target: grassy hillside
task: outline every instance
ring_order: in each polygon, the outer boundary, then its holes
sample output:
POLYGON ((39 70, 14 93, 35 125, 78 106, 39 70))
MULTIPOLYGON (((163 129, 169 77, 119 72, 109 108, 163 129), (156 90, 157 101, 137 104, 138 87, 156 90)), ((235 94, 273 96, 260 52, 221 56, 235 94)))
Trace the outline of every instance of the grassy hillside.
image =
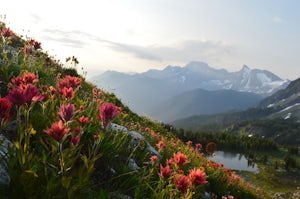
POLYGON ((191 142, 185 143, 181 141, 161 125, 139 116, 132 112, 117 99, 114 94, 103 92, 90 83, 86 82, 84 77, 79 76, 75 68, 79 63, 75 57, 70 57, 67 63, 69 67, 65 67, 50 56, 42 51, 42 45, 33 39, 19 36, 0 22, 0 113, 1 149, 3 145, 3 136, 9 139, 8 153, 0 158, 1 165, 7 165, 4 170, 9 172, 10 180, 0 185, 0 192, 1 198, 203 198, 207 197, 218 198, 263 198, 264 192, 253 186, 228 169, 207 159, 200 143, 195 144, 191 142), (122 126, 111 127, 112 122, 122 126))

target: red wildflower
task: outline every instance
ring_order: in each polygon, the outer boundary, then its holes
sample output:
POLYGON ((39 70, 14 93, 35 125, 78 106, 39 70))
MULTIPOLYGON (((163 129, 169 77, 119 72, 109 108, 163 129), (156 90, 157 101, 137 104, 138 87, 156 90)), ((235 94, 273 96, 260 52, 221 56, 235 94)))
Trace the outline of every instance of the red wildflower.
POLYGON ((202 145, 200 143, 196 143, 198 144, 195 144, 197 150, 198 149, 199 151, 202 150, 202 145))
POLYGON ((81 139, 77 136, 73 136, 71 139, 72 144, 76 146, 79 144, 80 140, 81 139))
POLYGON ((179 166, 186 164, 190 161, 187 160, 187 156, 184 154, 180 152, 176 152, 178 153, 176 155, 175 153, 173 159, 175 163, 179 166))
POLYGON ((106 129, 110 121, 114 119, 119 113, 121 110, 121 108, 111 103, 107 103, 105 104, 101 104, 99 105, 100 113, 100 117, 103 123, 105 129, 106 129))
POLYGON ((73 130, 75 134, 79 134, 80 132, 80 127, 78 126, 73 129, 73 130))
POLYGON ((74 96, 74 91, 72 87, 69 88, 65 87, 63 89, 62 87, 61 94, 62 92, 62 97, 68 99, 72 99, 74 96))
POLYGON ((177 174, 184 174, 184 171, 181 169, 180 168, 177 172, 179 173, 177 174))
POLYGON ((98 88, 94 88, 92 89, 94 98, 100 98, 102 96, 102 92, 97 89, 98 88))
POLYGON ((163 167, 160 163, 160 175, 165 178, 168 179, 171 175, 171 170, 169 165, 168 165, 165 167, 163 167))
POLYGON ((166 162, 167 165, 172 165, 174 161, 172 160, 174 159, 167 159, 166 162))
POLYGON ((174 182, 178 190, 182 192, 183 193, 184 193, 191 187, 191 183, 188 177, 183 175, 184 176, 179 176, 175 178, 174 177, 174 182))
POLYGON ((83 126, 85 125, 89 122, 89 118, 87 117, 82 116, 78 119, 79 123, 83 126))
POLYGON ((13 86, 17 87, 24 83, 23 81, 23 77, 22 76, 18 76, 16 77, 15 77, 11 79, 11 83, 8 85, 11 87, 15 87, 13 86))
POLYGON ((82 105, 80 105, 80 110, 83 111, 84 110, 84 106, 82 105))
POLYGON ((4 121, 8 119, 9 117, 10 111, 12 104, 10 102, 7 98, 1 98, 0 96, 0 116, 1 120, 0 121, 3 119, 4 121))
POLYGON ((26 72, 25 72, 22 77, 23 78, 23 82, 26 84, 30 84, 35 83, 39 81, 37 77, 36 77, 34 73, 26 72))
POLYGON ((158 161, 158 157, 155 155, 154 155, 150 157, 151 162, 155 162, 158 161))
POLYGON ((36 77, 34 73, 26 72, 24 72, 22 76, 18 76, 14 78, 12 78, 10 86, 17 86, 31 84, 35 83, 39 81, 37 77, 36 77))
POLYGON ((15 88, 11 90, 10 91, 7 97, 8 97, 9 101, 15 105, 20 106, 26 103, 26 99, 24 94, 22 90, 18 88, 15 88))
POLYGON ((8 28, 3 28, 1 32, 1 33, 3 36, 3 37, 7 38, 11 38, 15 37, 15 35, 13 31, 12 31, 8 28))
POLYGON ((46 94, 41 94, 43 95, 34 96, 32 99, 32 101, 37 102, 45 101, 50 97, 46 94))
POLYGON ((51 128, 49 128, 43 131, 52 137, 59 142, 62 141, 62 140, 65 136, 66 135, 69 133, 70 129, 71 128, 67 128, 63 126, 63 122, 60 120, 59 122, 53 123, 52 122, 51 128))
POLYGON ((190 177, 191 182, 195 185, 202 185, 207 183, 206 178, 206 173, 199 169, 192 169, 194 170, 190 170, 189 179, 190 177))
POLYGON ((71 120, 74 115, 74 111, 75 107, 74 104, 63 104, 61 107, 59 112, 58 113, 59 118, 64 121, 66 122, 70 120, 71 120))
POLYGON ((35 50, 41 49, 41 43, 33 39, 31 39, 30 42, 33 46, 35 50))
POLYGON ((166 148, 166 146, 163 141, 159 141, 157 145, 156 143, 156 145, 158 149, 162 149, 166 148))
POLYGON ((22 49, 23 52, 27 55, 33 54, 32 53, 32 47, 27 45, 25 45, 22 49))
POLYGON ((189 140, 189 141, 186 142, 187 145, 192 146, 193 142, 189 140))
POLYGON ((59 89, 63 90, 61 89, 66 88, 71 88, 75 89, 79 86, 80 86, 82 80, 80 79, 82 78, 75 77, 68 75, 61 81, 59 83, 58 81, 58 85, 59 89))
POLYGON ((27 104, 31 104, 31 101, 32 103, 34 97, 39 96, 40 93, 39 92, 38 88, 35 86, 31 84, 27 84, 29 85, 20 85, 21 90, 23 90, 23 95, 24 93, 25 99, 27 104))

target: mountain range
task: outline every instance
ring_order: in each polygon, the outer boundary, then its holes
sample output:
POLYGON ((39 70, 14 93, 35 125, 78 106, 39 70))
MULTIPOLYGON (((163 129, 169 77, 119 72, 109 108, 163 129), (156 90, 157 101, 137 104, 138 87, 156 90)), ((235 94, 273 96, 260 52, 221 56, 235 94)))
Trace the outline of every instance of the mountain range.
POLYGON ((115 93, 126 104, 137 113, 146 115, 154 119, 166 122, 194 115, 208 114, 209 115, 226 111, 241 110, 255 105, 263 98, 288 85, 289 81, 282 79, 269 71, 257 69, 251 69, 245 64, 240 71, 234 72, 229 72, 224 69, 216 69, 203 62, 191 62, 183 67, 177 66, 168 66, 162 70, 152 69, 142 73, 129 74, 113 71, 108 71, 98 76, 93 77, 91 80, 101 88, 115 93))
POLYGON ((264 99, 256 106, 243 111, 239 111, 210 115, 201 115, 193 116, 171 122, 176 128, 181 128, 194 131, 201 131, 209 129, 213 131, 218 131, 224 129, 236 132, 239 130, 243 129, 249 133, 254 133, 266 137, 271 137, 275 140, 279 140, 279 143, 284 144, 289 144, 300 145, 300 136, 299 132, 300 128, 300 78, 293 81, 284 89, 280 90, 268 97, 264 99))

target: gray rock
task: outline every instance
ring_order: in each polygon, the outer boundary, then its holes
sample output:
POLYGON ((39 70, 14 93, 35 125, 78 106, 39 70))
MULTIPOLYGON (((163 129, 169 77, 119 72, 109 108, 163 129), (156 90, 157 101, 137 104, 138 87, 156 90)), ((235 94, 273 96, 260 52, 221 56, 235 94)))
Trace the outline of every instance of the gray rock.
POLYGON ((110 128, 113 130, 123 132, 128 132, 128 129, 125 127, 114 123, 110 123, 110 128))
POLYGON ((8 170, 8 161, 9 159, 8 148, 12 148, 13 146, 13 144, 4 136, 0 134, 0 186, 8 186, 10 182, 10 176, 8 170))
POLYGON ((137 164, 134 159, 129 159, 128 166, 131 170, 136 171, 140 168, 137 164))
POLYGON ((149 152, 153 155, 160 156, 160 155, 156 149, 149 144, 150 143, 144 140, 144 136, 139 133, 140 132, 132 131, 127 131, 129 130, 125 127, 114 123, 111 123, 110 126, 111 129, 117 131, 123 132, 124 133, 128 133, 132 138, 131 143, 133 146, 137 146, 140 141, 143 140, 146 142, 148 151, 149 152))

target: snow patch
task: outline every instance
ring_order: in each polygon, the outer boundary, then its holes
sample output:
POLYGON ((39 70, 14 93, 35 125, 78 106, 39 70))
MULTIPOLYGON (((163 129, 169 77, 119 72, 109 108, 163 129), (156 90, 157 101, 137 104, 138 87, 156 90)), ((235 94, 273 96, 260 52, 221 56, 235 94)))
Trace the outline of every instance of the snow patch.
POLYGON ((270 104, 266 107, 269 108, 270 108, 274 106, 274 104, 270 104))
POLYGON ((262 73, 257 73, 257 77, 262 84, 264 86, 268 84, 272 81, 271 78, 269 78, 266 74, 262 73))
POLYGON ((280 111, 278 112, 283 112, 288 110, 296 106, 300 105, 300 103, 297 103, 291 106, 287 107, 280 111))
POLYGON ((286 120, 290 118, 292 114, 290 113, 288 113, 284 118, 284 120, 286 120))

